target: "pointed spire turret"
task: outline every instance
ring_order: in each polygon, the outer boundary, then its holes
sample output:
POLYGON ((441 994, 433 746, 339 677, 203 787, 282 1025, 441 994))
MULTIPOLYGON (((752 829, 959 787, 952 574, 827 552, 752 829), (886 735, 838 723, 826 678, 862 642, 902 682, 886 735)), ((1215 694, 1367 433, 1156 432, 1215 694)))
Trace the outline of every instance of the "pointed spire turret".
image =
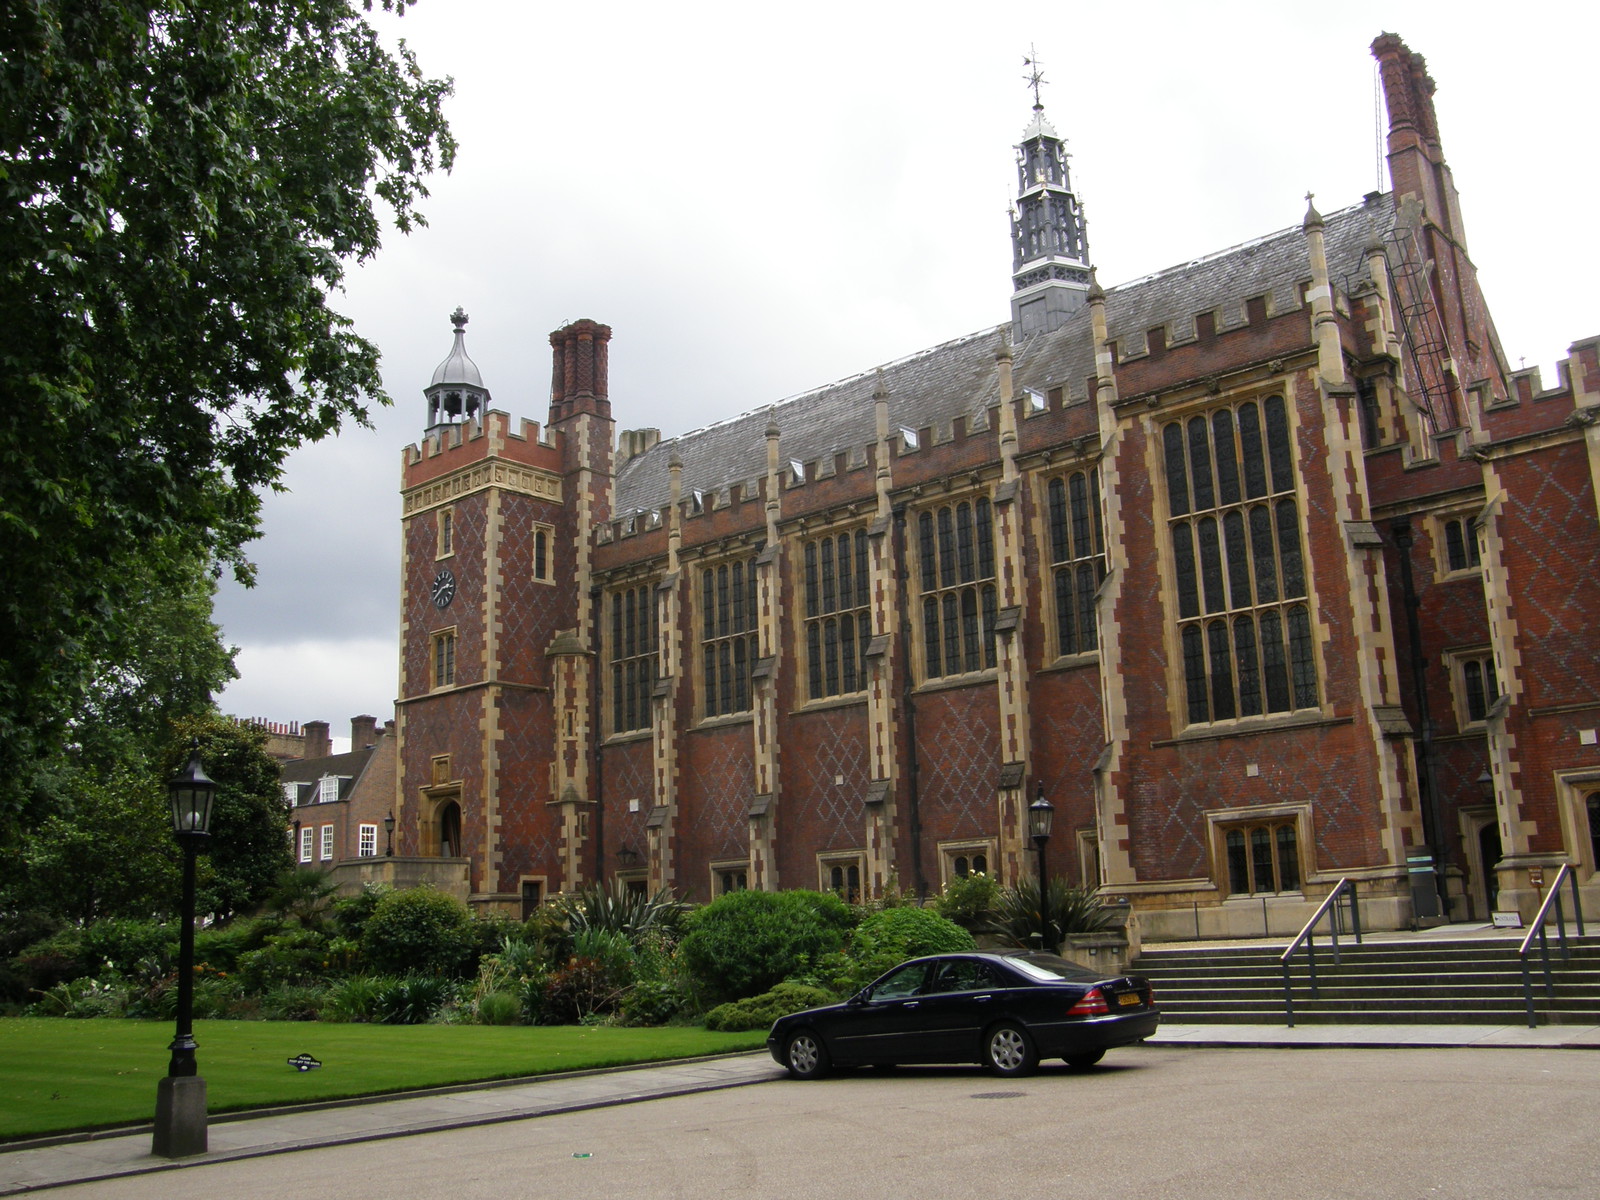
POLYGON ((1027 79, 1035 95, 1032 118, 1017 149, 1018 194, 1010 212, 1014 255, 1012 313, 1018 337, 1055 329, 1084 303, 1089 285, 1090 262, 1086 228, 1081 206, 1071 187, 1065 143, 1045 117, 1038 89, 1044 81, 1036 57, 1023 60, 1030 69, 1027 79))
POLYGON ((479 369, 465 351, 464 332, 469 317, 459 305, 451 317, 454 328, 454 342, 450 355, 436 368, 429 386, 423 391, 428 401, 428 430, 477 418, 486 410, 490 401, 490 393, 484 385, 479 369))

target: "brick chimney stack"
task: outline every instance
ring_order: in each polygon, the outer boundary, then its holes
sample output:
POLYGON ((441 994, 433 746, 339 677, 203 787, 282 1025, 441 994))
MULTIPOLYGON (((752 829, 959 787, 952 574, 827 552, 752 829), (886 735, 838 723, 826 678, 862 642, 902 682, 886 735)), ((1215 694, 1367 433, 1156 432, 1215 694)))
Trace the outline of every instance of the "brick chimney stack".
POLYGON ((608 390, 608 345, 612 332, 610 327, 584 318, 550 334, 553 357, 550 421, 551 426, 580 412, 592 413, 607 419, 611 417, 608 390))
POLYGON ((377 719, 370 715, 360 715, 351 718, 351 747, 353 751, 360 750, 375 743, 377 739, 376 735, 377 719))
POLYGON ((308 759, 316 759, 330 756, 332 752, 329 722, 323 721, 308 721, 303 723, 304 745, 303 758, 308 759))

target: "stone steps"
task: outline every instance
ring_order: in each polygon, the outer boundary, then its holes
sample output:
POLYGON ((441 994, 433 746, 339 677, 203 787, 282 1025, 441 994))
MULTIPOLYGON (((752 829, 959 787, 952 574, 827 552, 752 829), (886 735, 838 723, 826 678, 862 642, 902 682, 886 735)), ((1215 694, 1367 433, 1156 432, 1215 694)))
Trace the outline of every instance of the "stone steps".
MULTIPOLYGON (((1514 940, 1368 941, 1359 945, 1344 937, 1337 965, 1326 941, 1316 948, 1317 992, 1313 996, 1309 966, 1303 949, 1291 963, 1290 978, 1296 1023, 1430 1023, 1523 1024, 1526 1020, 1522 969, 1514 940)), ((1166 1019, 1184 1023, 1281 1023, 1286 1020, 1280 948, 1253 945, 1238 947, 1149 948, 1139 955, 1131 969, 1149 978, 1166 1019)), ((1538 952, 1529 957, 1536 1017, 1542 1023, 1600 1023, 1600 937, 1568 938, 1570 959, 1563 960, 1552 936, 1550 961, 1555 997, 1547 996, 1538 952)))

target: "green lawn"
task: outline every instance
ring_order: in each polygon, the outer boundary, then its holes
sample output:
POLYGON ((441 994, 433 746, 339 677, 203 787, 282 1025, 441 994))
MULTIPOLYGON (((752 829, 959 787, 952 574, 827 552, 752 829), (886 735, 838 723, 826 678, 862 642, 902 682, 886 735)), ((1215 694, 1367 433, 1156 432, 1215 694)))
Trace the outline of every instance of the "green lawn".
MULTIPOLYGON (((763 1047, 764 1033, 724 1034, 696 1028, 589 1028, 581 1027, 401 1026, 250 1021, 197 1021, 197 1055, 211 1113, 467 1082, 679 1058, 763 1047), (285 1060, 307 1052, 325 1064, 319 1069, 299 1073, 285 1060)), ((57 1132, 148 1121, 153 1115, 157 1080, 165 1074, 173 1026, 168 1022, 104 1019, 0 1018, 0 1140, 57 1132)))

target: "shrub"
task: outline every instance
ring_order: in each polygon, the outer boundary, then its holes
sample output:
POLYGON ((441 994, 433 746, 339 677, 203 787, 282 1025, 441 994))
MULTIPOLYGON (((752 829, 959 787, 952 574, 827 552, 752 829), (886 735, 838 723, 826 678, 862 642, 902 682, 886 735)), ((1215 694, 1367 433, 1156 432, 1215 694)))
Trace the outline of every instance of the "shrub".
POLYGON ((379 998, 393 981, 382 977, 362 975, 348 977, 333 984, 329 989, 318 1019, 348 1022, 373 1022, 379 1020, 378 1010, 379 998))
POLYGON ((268 940, 261 948, 239 953, 236 971, 245 989, 253 993, 265 993, 279 986, 318 983, 326 977, 329 964, 329 946, 327 936, 319 930, 302 927, 289 927, 268 940))
POLYGON ((706 1014, 705 1027, 711 1031, 740 1032, 767 1029, 780 1017, 795 1012, 832 1003, 834 998, 826 990, 787 981, 763 994, 718 1006, 706 1014))
POLYGON ((610 984, 619 992, 631 985, 635 977, 635 954, 627 933, 596 928, 579 931, 573 938, 573 957, 593 959, 602 965, 610 984))
POLYGON ((128 998, 128 988, 119 981, 82 977, 55 985, 43 993, 30 1010, 33 1015, 74 1018, 122 1017, 128 998))
POLYGON ((810 969, 820 957, 843 946, 854 918, 849 907, 836 895, 799 890, 779 892, 743 891, 726 894, 688 916, 678 954, 696 988, 710 1001, 719 1002, 757 995, 770 990, 789 976, 810 969))
POLYGON ((48 938, 61 928, 60 921, 51 915, 37 911, 26 910, 19 912, 9 912, 0 924, 0 1003, 24 1001, 27 997, 32 980, 16 957, 26 949, 48 938))
POLYGON ((370 882, 363 885, 359 893, 338 898, 333 902, 332 911, 334 924, 340 935, 357 942, 361 940, 367 922, 383 899, 395 892, 390 885, 380 882, 370 882))
POLYGON ((237 970, 239 957, 246 952, 259 949, 265 945, 275 926, 268 922, 249 919, 232 921, 227 926, 197 929, 195 935, 195 960, 219 971, 233 972, 237 970))
POLYGON ((1057 950, 1067 935, 1092 932, 1106 927, 1110 915, 1091 890, 1069 886, 1064 880, 1051 880, 1046 889, 1046 913, 1041 919, 1037 881, 1025 880, 1016 887, 1002 890, 987 931, 1022 947, 1039 947, 1043 933, 1043 948, 1052 952, 1057 950))
POLYGON ((425 1024, 455 998, 455 987, 452 982, 436 975, 414 975, 385 980, 378 990, 373 1006, 374 1015, 379 1022, 389 1024, 425 1024))
POLYGON ((644 979, 636 982, 621 999, 620 1012, 625 1024, 636 1026, 654 1026, 666 1024, 685 1011, 688 1006, 688 1001, 681 986, 671 979, 644 979))
MULTIPOLYGON (((472 943, 470 956, 474 963, 487 956, 494 955, 500 951, 506 941, 520 937, 522 922, 498 913, 491 912, 475 916, 471 923, 472 943)), ((469 969, 474 964, 468 963, 469 969)))
POLYGON ((465 906, 454 897, 425 886, 387 894, 378 903, 365 925, 360 944, 368 967, 386 973, 414 972, 456 977, 466 966, 476 942, 471 917, 465 906))
POLYGON ((676 934, 686 906, 673 899, 670 889, 663 888, 653 896, 630 893, 619 883, 613 890, 594 885, 556 898, 549 907, 564 918, 569 932, 575 937, 587 930, 599 930, 622 934, 635 945, 650 933, 676 934))
POLYGON ((549 973, 542 970, 535 974, 525 976, 520 983, 518 990, 521 1006, 522 1020, 529 1024, 553 1024, 558 1022, 545 1020, 546 996, 549 980, 549 973))
POLYGON ((321 986, 300 984, 281 984, 268 990, 260 999, 260 1015, 262 1019, 286 1021, 311 1021, 319 1019, 328 998, 327 990, 321 986))
POLYGON ((977 946, 971 933, 932 910, 906 907, 883 909, 867 917, 856 930, 850 948, 851 967, 843 984, 846 991, 855 991, 906 959, 923 955, 973 950, 977 946))
POLYGON ((17 956, 16 963, 29 989, 43 992, 58 983, 82 977, 97 977, 108 971, 120 973, 133 969, 142 959, 170 961, 177 957, 178 930, 175 925, 119 919, 110 919, 79 927, 68 927, 29 947, 17 956))
POLYGON ((972 931, 981 931, 991 922, 1001 890, 998 878, 982 872, 974 872, 965 876, 951 879, 937 900, 935 906, 940 915, 972 931))
POLYGON ((519 996, 511 992, 497 991, 488 993, 479 999, 476 1013, 477 1023, 485 1025, 512 1025, 520 1023, 522 1019, 522 1002, 519 996))
POLYGON ((593 1015, 612 1012, 621 1000, 624 989, 613 980, 606 964, 597 959, 573 956, 566 965, 551 973, 545 985, 539 1020, 541 1024, 575 1024, 593 1015))

